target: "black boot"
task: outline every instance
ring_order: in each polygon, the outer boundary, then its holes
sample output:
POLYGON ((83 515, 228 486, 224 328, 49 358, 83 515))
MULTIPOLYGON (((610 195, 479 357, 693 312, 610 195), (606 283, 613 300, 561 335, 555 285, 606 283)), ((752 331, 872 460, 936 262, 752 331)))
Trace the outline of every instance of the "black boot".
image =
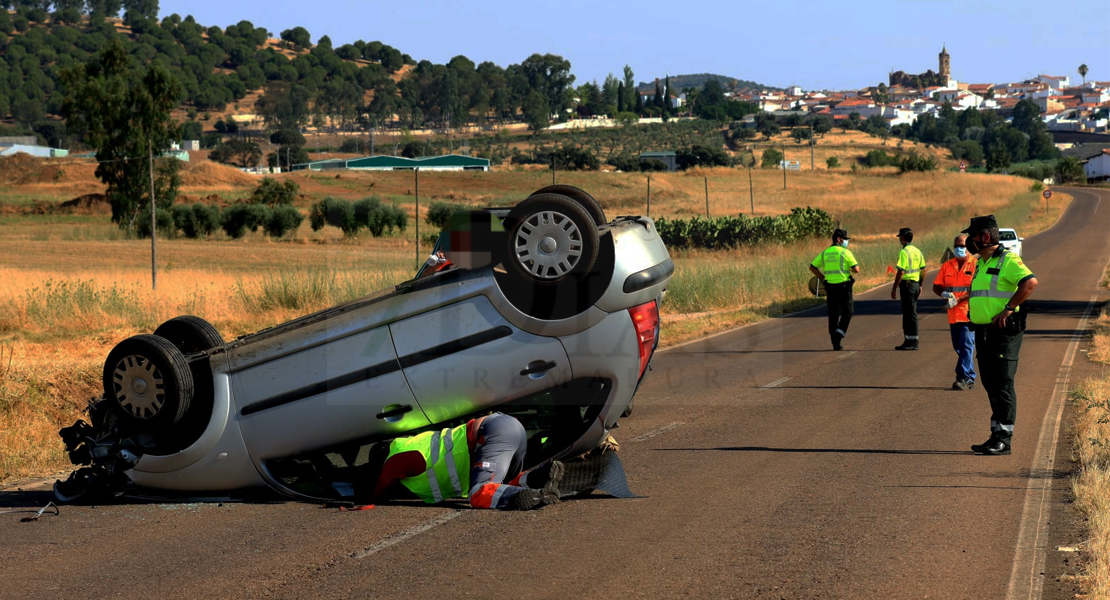
POLYGON ((906 339, 901 345, 895 347, 895 350, 904 351, 915 351, 919 349, 918 341, 906 339))
POLYGON ((997 439, 993 444, 988 445, 982 448, 979 452, 984 455, 990 455, 994 456, 1001 455, 1011 455, 1011 448, 1008 443, 997 439))
POLYGON ((993 433, 986 441, 981 444, 976 444, 971 446, 971 450, 976 453, 982 453, 985 448, 993 446, 997 441, 993 433))
POLYGON ((506 508, 510 510, 530 510, 540 508, 546 505, 560 502, 560 493, 559 486, 563 479, 565 470, 562 461, 552 461, 547 467, 546 479, 541 488, 535 489, 531 488, 522 490, 513 497, 506 508))

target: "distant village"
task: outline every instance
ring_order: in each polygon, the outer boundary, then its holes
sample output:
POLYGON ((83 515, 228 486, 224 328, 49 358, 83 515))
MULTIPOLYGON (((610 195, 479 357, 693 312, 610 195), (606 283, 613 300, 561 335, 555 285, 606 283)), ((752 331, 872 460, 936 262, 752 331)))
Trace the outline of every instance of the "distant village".
POLYGON ((761 110, 769 112, 800 109, 810 114, 831 116, 835 121, 846 119, 853 111, 865 119, 874 115, 882 116, 892 127, 903 123, 912 124, 919 115, 938 112, 946 102, 956 110, 975 109, 1010 110, 1022 99, 1030 99, 1039 106, 1049 131, 1056 132, 1072 131, 1077 132, 1108 133, 1108 123, 1104 110, 1110 107, 1110 81, 1088 81, 1075 87, 1068 76, 1042 75, 1019 83, 970 83, 958 81, 952 77, 950 55, 943 48, 938 56, 939 72, 929 71, 919 75, 907 75, 899 71, 891 74, 889 84, 884 88, 877 86, 858 91, 832 92, 805 92, 798 86, 789 87, 784 93, 755 93, 736 97, 757 105, 761 110), (937 85, 915 86, 909 84, 923 81, 939 82, 937 85), (884 94, 888 102, 880 103, 876 98, 884 94), (1102 109, 1101 119, 1094 117, 1102 109))

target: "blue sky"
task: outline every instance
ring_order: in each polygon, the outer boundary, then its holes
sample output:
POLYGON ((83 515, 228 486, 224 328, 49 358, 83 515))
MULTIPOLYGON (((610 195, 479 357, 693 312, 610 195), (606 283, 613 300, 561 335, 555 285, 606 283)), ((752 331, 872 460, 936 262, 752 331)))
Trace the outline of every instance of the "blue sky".
POLYGON ((494 0, 455 2, 424 0, 354 1, 218 0, 160 0, 161 15, 193 15, 201 25, 225 27, 245 19, 273 34, 300 25, 309 31, 314 42, 327 34, 337 46, 357 40, 380 40, 419 60, 444 63, 460 53, 477 63, 488 60, 503 66, 520 62, 533 53, 554 53, 570 60, 577 84, 620 73, 627 63, 641 82, 670 74, 715 73, 781 87, 796 84, 806 89, 850 89, 884 82, 890 69, 915 73, 937 68, 937 55, 943 44, 950 52, 953 77, 971 83, 1019 81, 1041 73, 1079 77, 1076 71, 1081 62, 1089 65, 1088 79, 1110 80, 1110 21, 1107 0, 1067 0, 1060 2, 958 0, 856 1, 694 2, 588 2, 577 0, 549 3, 494 0))

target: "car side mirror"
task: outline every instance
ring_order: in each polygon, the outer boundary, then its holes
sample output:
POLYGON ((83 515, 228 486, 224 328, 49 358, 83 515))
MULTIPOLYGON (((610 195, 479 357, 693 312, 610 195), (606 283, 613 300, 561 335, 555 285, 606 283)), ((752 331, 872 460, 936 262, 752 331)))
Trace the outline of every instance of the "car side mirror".
POLYGON ((1023 242, 1024 238, 1020 237, 1018 239, 1019 242, 1023 242))

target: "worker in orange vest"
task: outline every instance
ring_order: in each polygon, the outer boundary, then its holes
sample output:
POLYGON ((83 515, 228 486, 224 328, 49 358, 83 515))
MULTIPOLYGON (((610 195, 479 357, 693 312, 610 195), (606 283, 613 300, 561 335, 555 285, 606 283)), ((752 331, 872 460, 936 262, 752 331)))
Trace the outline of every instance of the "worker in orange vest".
POLYGON ((953 347, 957 354, 956 379, 952 386, 953 390, 967 390, 974 387, 976 376, 973 361, 975 341, 970 322, 968 300, 976 265, 976 257, 969 254, 966 247, 967 234, 960 234, 954 240, 953 252, 955 256, 943 264, 933 284, 933 292, 947 300, 948 319, 953 347))

